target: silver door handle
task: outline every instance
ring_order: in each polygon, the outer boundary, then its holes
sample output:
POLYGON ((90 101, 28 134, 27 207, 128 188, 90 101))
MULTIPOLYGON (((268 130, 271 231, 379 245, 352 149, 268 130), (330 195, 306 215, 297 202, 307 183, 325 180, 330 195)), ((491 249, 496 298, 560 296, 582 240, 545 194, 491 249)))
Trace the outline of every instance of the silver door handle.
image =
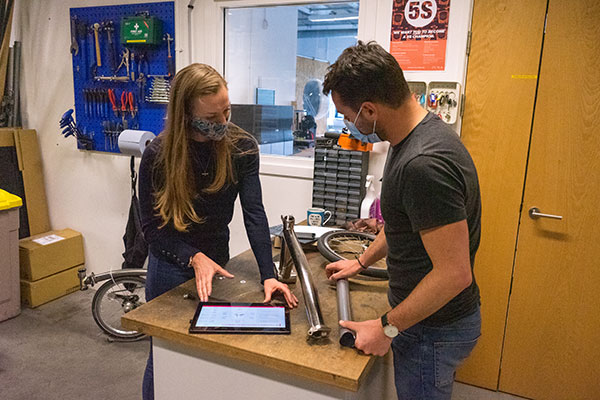
POLYGON ((529 210, 529 214, 530 218, 534 219, 541 218, 548 218, 553 219, 562 220, 563 217, 558 215, 554 215, 541 213, 539 212, 540 210, 536 207, 531 207, 529 210))

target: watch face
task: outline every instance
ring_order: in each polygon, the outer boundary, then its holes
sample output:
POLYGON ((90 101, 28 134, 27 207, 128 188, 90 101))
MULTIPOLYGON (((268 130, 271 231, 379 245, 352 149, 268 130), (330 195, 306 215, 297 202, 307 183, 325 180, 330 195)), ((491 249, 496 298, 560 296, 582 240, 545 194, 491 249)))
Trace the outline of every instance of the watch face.
POLYGON ((396 337, 398 334, 399 333, 398 328, 392 325, 389 324, 384 327, 384 334, 389 337, 392 338, 396 337))

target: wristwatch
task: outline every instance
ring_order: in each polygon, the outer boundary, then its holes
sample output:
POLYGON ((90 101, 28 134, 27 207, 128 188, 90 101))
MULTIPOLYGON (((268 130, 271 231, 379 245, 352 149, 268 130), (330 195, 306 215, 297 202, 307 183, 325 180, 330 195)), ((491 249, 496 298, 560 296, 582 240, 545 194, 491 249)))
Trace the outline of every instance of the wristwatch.
POLYGON ((387 313, 381 317, 381 321, 384 333, 386 336, 393 339, 394 338, 399 334, 399 331, 397 327, 393 325, 388 322, 387 313))

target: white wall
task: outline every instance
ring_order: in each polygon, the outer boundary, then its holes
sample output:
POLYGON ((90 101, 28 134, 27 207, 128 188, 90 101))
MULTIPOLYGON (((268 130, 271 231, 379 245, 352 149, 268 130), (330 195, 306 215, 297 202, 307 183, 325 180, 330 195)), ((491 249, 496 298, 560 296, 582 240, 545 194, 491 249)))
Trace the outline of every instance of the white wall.
MULTIPOLYGON (((23 126, 38 130, 52 227, 56 229, 70 227, 83 233, 88 270, 98 272, 121 266, 123 248, 122 237, 126 222, 130 198, 129 181, 129 158, 122 156, 80 151, 76 149, 75 141, 61 137, 58 121, 65 110, 73 107, 73 77, 69 50, 70 40, 69 7, 115 5, 116 0, 19 0, 16 5, 13 27, 13 39, 23 42, 22 91, 23 126)), ((260 0, 215 1, 205 0, 195 3, 193 10, 187 8, 189 1, 176 1, 176 61, 179 69, 192 61, 209 63, 223 72, 223 7, 237 7, 268 4, 297 4, 298 0, 260 0), (191 18, 194 28, 188 32, 188 22, 191 18), (192 44, 190 49, 188 36, 192 44)), ((265 207, 271 225, 280 223, 280 214, 292 214, 299 220, 304 219, 311 202, 312 174, 312 159, 292 160, 288 157, 262 156, 261 177, 265 207)), ((363 40, 376 40, 385 47, 389 46, 392 0, 363 0, 360 5, 359 38, 363 40)), ((231 226, 231 254, 235 255, 248 247, 238 205, 231 226)), ((384 144, 377 144, 370 158, 370 172, 380 178, 388 147, 384 144)), ((449 64, 455 62, 451 54, 461 45, 453 37, 458 30, 454 26, 461 21, 451 12, 447 60, 449 64)), ((453 0, 452 8, 470 9, 471 0, 453 0)), ((135 1, 119 0, 121 4, 151 1, 135 1)))

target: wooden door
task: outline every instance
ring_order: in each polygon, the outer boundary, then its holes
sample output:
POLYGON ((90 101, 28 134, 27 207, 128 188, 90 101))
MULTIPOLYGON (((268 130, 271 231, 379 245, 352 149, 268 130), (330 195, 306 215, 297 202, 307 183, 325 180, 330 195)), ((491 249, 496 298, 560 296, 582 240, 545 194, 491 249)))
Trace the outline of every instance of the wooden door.
POLYGON ((545 35, 522 210, 499 385, 500 390, 538 399, 600 399, 600 217, 600 3, 595 0, 550 0, 545 35), (530 218, 527 210, 537 206, 542 213, 561 215, 564 219, 530 218))
POLYGON ((533 114, 547 0, 521 1, 475 0, 472 24, 472 42, 465 88, 466 98, 461 137, 474 160, 478 171, 482 197, 482 237, 475 264, 475 275, 481 291, 482 311, 482 335, 475 349, 465 364, 458 372, 457 380, 491 389, 497 389, 515 247, 533 114))

